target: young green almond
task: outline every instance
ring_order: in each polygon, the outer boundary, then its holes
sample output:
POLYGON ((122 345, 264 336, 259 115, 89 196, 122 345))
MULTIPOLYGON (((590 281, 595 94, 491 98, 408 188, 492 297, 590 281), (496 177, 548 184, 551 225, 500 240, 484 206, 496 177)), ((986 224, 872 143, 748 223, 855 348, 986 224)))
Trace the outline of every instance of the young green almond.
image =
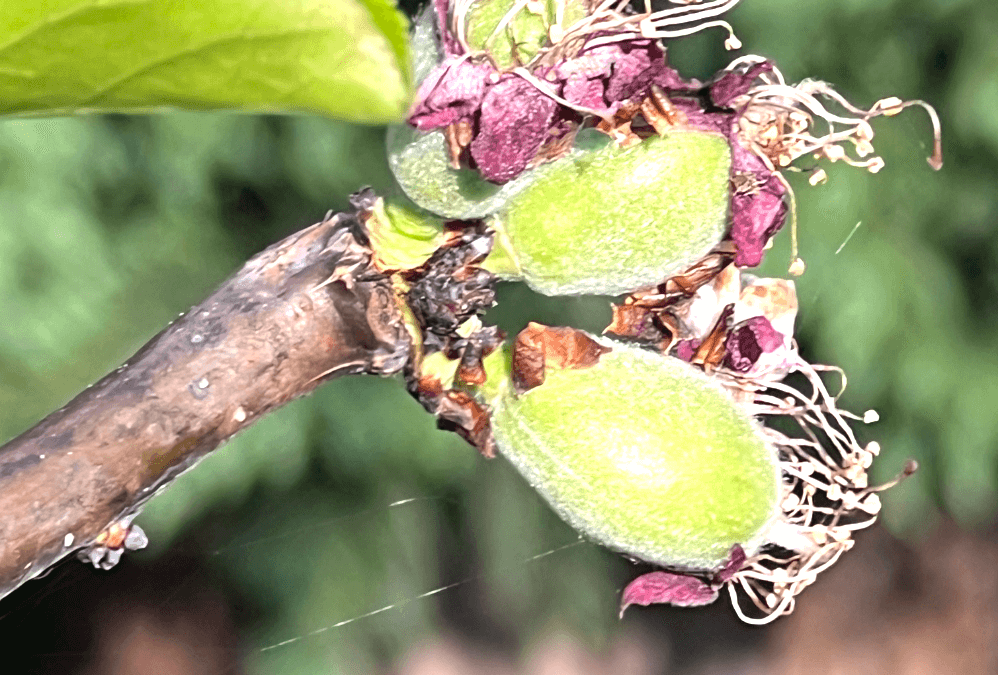
POLYGON ((566 521, 594 541, 633 557, 672 568, 710 570, 723 566, 735 544, 753 555, 777 516, 780 475, 775 451, 761 436, 758 426, 719 385, 687 363, 621 343, 593 338, 573 329, 550 329, 533 323, 517 339, 507 386, 496 386, 495 378, 485 392, 492 409, 492 428, 498 448, 566 521))
POLYGON ((461 170, 459 181, 450 180, 456 172, 445 165, 444 154, 422 144, 434 141, 428 134, 402 154, 422 163, 418 190, 409 185, 407 194, 426 208, 428 193, 453 199, 464 219, 493 213, 487 222, 497 233, 494 251, 482 266, 507 279, 524 279, 534 290, 549 295, 613 295, 656 284, 701 258, 723 238, 728 226, 730 151, 727 139, 717 134, 696 131, 679 131, 647 139, 627 149, 619 148, 598 132, 588 132, 567 157, 527 172, 500 188, 482 181, 468 170, 461 170))
POLYGON ((547 295, 616 294, 658 283, 700 258, 719 242, 726 231, 729 200, 730 147, 721 135, 692 131, 679 131, 659 137, 652 137, 624 150, 610 143, 596 150, 572 155, 536 170, 533 182, 503 206, 491 222, 501 232, 500 243, 508 241, 508 249, 523 278, 534 289, 547 295))

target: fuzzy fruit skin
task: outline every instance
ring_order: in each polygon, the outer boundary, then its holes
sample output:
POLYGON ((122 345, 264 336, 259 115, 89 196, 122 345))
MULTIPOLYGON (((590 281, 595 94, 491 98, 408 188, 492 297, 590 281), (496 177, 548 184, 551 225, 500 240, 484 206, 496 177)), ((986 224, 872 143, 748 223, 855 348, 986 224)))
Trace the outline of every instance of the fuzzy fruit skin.
MULTIPOLYGON (((464 219, 480 218, 494 211, 515 188, 511 185, 499 186, 483 180, 477 172, 469 169, 456 170, 450 167, 446 142, 442 130, 422 132, 406 124, 389 127, 387 138, 387 151, 390 168, 407 197, 420 207, 445 218, 464 219)), ((414 82, 421 83, 443 57, 436 37, 435 14, 432 3, 414 21, 411 52, 414 82)))
POLYGON ((493 395, 492 425, 498 448, 563 519, 594 541, 631 556, 671 568, 695 570, 715 569, 725 561, 733 544, 740 544, 750 555, 760 544, 765 531, 776 516, 780 477, 776 453, 761 437, 758 426, 723 390, 700 371, 679 360, 607 340, 599 342, 613 348, 594 367, 575 370, 549 369, 543 384, 518 396, 507 386, 493 395))
POLYGON ((728 226, 730 147, 722 136, 703 132, 679 131, 660 137, 651 137, 626 150, 610 145, 593 152, 571 156, 536 170, 539 175, 529 188, 512 198, 498 214, 528 285, 546 295, 617 294, 658 283, 699 259, 721 240, 728 226))

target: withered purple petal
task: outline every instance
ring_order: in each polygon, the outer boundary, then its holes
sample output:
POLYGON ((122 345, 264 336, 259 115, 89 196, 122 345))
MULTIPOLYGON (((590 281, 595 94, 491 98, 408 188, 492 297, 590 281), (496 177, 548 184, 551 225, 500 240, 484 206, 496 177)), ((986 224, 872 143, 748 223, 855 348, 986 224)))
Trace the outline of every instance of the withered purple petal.
POLYGON ((599 79, 590 79, 577 75, 573 75, 566 80, 562 93, 562 97, 574 104, 594 109, 604 109, 606 105, 604 98, 604 83, 599 79))
POLYGON ((437 25, 442 45, 446 56, 455 56, 461 53, 461 48, 457 38, 453 35, 449 29, 449 21, 448 17, 450 0, 434 0, 434 6, 436 13, 437 21, 437 25))
POLYGON ((409 112, 408 122, 419 129, 425 131, 444 127, 463 118, 469 117, 481 104, 489 85, 489 76, 493 71, 491 67, 486 65, 476 65, 464 60, 449 58, 436 67, 419 86, 414 103, 409 112))
POLYGON ((715 585, 722 585, 732 578, 733 575, 743 567, 747 559, 744 549, 740 545, 735 544, 730 551, 728 560, 724 565, 716 574, 714 580, 715 585))
POLYGON ((630 582, 623 592, 621 602, 621 614, 631 605, 647 606, 653 604, 668 604, 685 607, 702 606, 714 602, 718 597, 718 591, 699 578, 670 572, 658 571, 642 575, 630 582))
POLYGON ((686 116, 685 126, 691 129, 720 133, 730 139, 733 134, 734 113, 705 113, 698 101, 686 99, 678 99, 673 101, 674 106, 686 116))
POLYGON ((738 267, 754 267, 761 263, 765 247, 769 240, 784 224, 788 209, 784 198, 786 189, 773 172, 769 170, 759 157, 742 146, 736 139, 732 144, 732 175, 747 174, 752 175, 755 185, 750 189, 734 193, 731 200, 731 236, 737 250, 734 262, 738 267))
POLYGON ((737 248, 734 263, 739 267, 754 267, 760 264, 766 244, 784 223, 787 207, 783 197, 782 184, 773 179, 768 181, 754 193, 735 194, 731 201, 731 237, 737 248))
POLYGON ((691 361, 696 351, 699 347, 702 341, 696 339, 680 340, 675 347, 675 356, 680 359, 687 362, 691 361))
POLYGON ((732 100, 747 93, 758 76, 773 69, 773 63, 769 61, 763 61, 744 72, 734 71, 726 72, 711 85, 710 90, 711 100, 719 107, 728 107, 732 100))
POLYGON ((686 81, 673 69, 666 65, 665 54, 659 45, 651 40, 636 40, 619 43, 619 55, 613 60, 613 69, 608 81, 606 94, 608 103, 619 102, 639 95, 643 97, 647 95, 652 84, 656 84, 668 94, 673 93, 689 93, 697 91, 703 86, 695 80, 686 81))
POLYGON ((764 353, 772 352, 780 348, 784 342, 784 336, 774 329, 768 319, 762 316, 757 316, 748 319, 733 327, 729 333, 725 343, 726 353, 724 363, 726 367, 737 372, 748 372, 764 353))
POLYGON ((656 46, 642 48, 632 43, 627 50, 623 49, 613 65, 612 71, 607 84, 607 98, 609 102, 619 102, 627 99, 637 93, 646 90, 664 65, 664 53, 656 46))
POLYGON ((491 87, 481 103, 480 131, 471 143, 471 154, 483 178, 495 183, 505 183, 522 173, 545 140, 558 105, 525 80, 511 75, 491 87))
POLYGON ((609 75, 613 64, 623 53, 618 45, 606 45, 585 51, 573 58, 568 59, 556 65, 555 72, 558 79, 566 80, 573 76, 581 76, 587 78, 605 77, 609 75))

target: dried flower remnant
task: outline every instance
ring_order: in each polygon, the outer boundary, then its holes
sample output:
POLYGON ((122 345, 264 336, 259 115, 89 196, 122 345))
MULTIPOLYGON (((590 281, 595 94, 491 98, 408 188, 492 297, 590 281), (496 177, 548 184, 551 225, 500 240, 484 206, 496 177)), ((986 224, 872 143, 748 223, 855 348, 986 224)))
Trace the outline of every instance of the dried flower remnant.
POLYGON ((497 349, 505 336, 496 326, 483 326, 480 316, 495 303, 495 276, 479 267, 491 249, 493 236, 478 222, 452 221, 444 244, 419 266, 402 271, 393 279, 410 324, 408 328, 415 344, 414 357, 406 372, 407 389, 437 419, 438 427, 455 431, 487 457, 494 457, 494 445, 488 413, 462 386, 480 385, 486 381, 483 359, 497 349))
POLYGON ((731 549, 728 560, 717 570, 710 573, 699 575, 657 571, 642 575, 628 584, 621 596, 620 614, 621 618, 628 607, 634 605, 670 604, 675 606, 690 607, 707 605, 718 599, 720 590, 745 563, 747 557, 743 548, 736 544, 731 549))
MULTIPOLYGON (((807 79, 795 85, 788 85, 779 69, 762 57, 750 55, 735 60, 722 72, 711 91, 714 102, 737 111, 734 139, 740 147, 749 150, 784 187, 790 198, 792 227, 792 255, 791 274, 798 276, 804 272, 804 263, 797 255, 795 198, 792 191, 780 172, 800 157, 807 155, 833 162, 840 161, 876 174, 884 167, 884 160, 875 154, 872 142, 874 135, 870 120, 882 116, 895 116, 910 106, 922 107, 929 115, 933 128, 933 151, 927 161, 935 171, 942 168, 941 127, 937 113, 932 106, 921 100, 903 101, 895 96, 882 99, 866 110, 856 107, 825 82, 807 79), (742 83, 740 89, 726 91, 725 80, 742 83)), ((756 236, 760 229, 757 223, 740 228, 733 221, 732 234, 742 248, 749 249, 749 242, 738 242, 738 230, 768 242, 768 236, 756 236)), ((825 183, 828 176, 822 168, 813 167, 809 181, 812 186, 825 183)), ((751 256, 756 259, 754 247, 751 256)))
POLYGON ((681 2, 663 11, 634 12, 626 1, 588 3, 581 0, 563 0, 549 5, 518 0, 439 0, 435 3, 443 59, 421 84, 407 120, 419 130, 445 129, 458 123, 472 137, 463 160, 491 182, 504 184, 540 161, 552 161, 568 152, 574 132, 594 119, 609 122, 617 110, 631 100, 640 105, 654 85, 669 91, 695 92, 701 84, 683 81, 665 62, 665 50, 658 40, 682 36, 716 26, 729 30, 729 46, 737 45, 728 23, 715 18, 735 5, 739 0, 681 2))
MULTIPOLYGON (((426 79, 408 120, 419 129, 446 129, 451 166, 476 169, 485 180, 502 185, 538 164, 558 160, 572 150, 577 131, 593 125, 625 149, 653 136, 689 130, 724 135, 731 148, 729 237, 736 247, 735 263, 742 268, 758 266, 774 235, 790 217, 792 259, 788 272, 798 277, 807 267, 798 255, 795 198, 783 173, 801 155, 844 162, 876 172, 884 161, 873 154, 871 118, 894 115, 911 106, 923 106, 932 118, 935 140, 930 166, 941 167, 939 122, 934 110, 924 102, 885 98, 867 110, 856 108, 827 84, 809 79, 791 87, 773 63, 754 55, 737 59, 706 83, 684 79, 667 64, 665 46, 659 41, 718 26, 729 32, 728 48, 738 46, 729 25, 718 18, 739 0, 679 1, 660 11, 634 9, 626 2, 583 3, 566 0, 548 6, 519 0, 438 0, 436 7, 445 58, 426 79), (483 19, 491 28, 482 34, 483 19)), ((827 181, 827 173, 817 167, 809 168, 811 185, 827 181)))
MULTIPOLYGON (((727 566, 724 580, 694 572, 679 573, 697 581, 661 584, 663 579, 639 577, 625 590, 622 606, 641 603, 657 596, 647 589, 663 588, 660 602, 687 604, 685 591, 700 589, 696 599, 707 601, 708 596, 726 586, 737 615, 747 623, 764 624, 794 610, 795 597, 854 544, 853 533, 874 524, 881 507, 879 494, 916 470, 916 464, 910 461, 899 476, 885 485, 870 486, 867 472, 879 450, 877 442, 859 443, 851 424, 878 420, 873 410, 860 417, 839 409, 836 402, 841 392, 831 395, 821 376, 825 372, 838 372, 845 388, 845 376, 839 369, 809 364, 799 356, 792 336, 797 304, 793 281, 743 276, 733 264, 697 286, 671 295, 671 304, 659 298, 660 325, 669 325, 668 332, 648 341, 695 365, 700 346, 721 327, 724 337, 720 356, 713 361, 712 375, 751 416, 766 421, 776 418, 791 418, 803 435, 793 437, 764 424, 760 432, 777 452, 782 476, 780 514, 765 534, 765 543, 740 564, 727 566), (787 377, 795 373, 802 376, 803 389, 786 382, 787 377)), ((626 334, 635 327, 615 321, 614 331, 626 334)))
POLYGON ((93 541, 90 545, 77 551, 77 556, 81 561, 90 563, 96 568, 108 570, 114 567, 120 560, 126 550, 138 550, 144 548, 148 545, 148 538, 140 526, 132 523, 134 516, 128 516, 115 521, 108 525, 93 541))
POLYGON ((922 107, 930 116, 934 134, 933 154, 926 160, 935 171, 942 167, 941 133, 939 120, 934 108, 921 100, 903 101, 896 97, 883 98, 866 110, 854 106, 825 82, 807 79, 793 86, 787 84, 781 72, 773 65, 761 71, 757 66, 768 62, 761 57, 750 55, 737 59, 724 70, 729 74, 752 73, 756 76, 747 91, 731 96, 725 105, 741 111, 738 122, 738 139, 775 169, 784 168, 799 157, 809 154, 835 162, 840 161, 876 173, 884 166, 882 158, 875 156, 872 141, 874 134, 869 121, 878 116, 893 116, 912 106, 922 107), (842 112, 832 111, 831 106, 838 106, 842 112))

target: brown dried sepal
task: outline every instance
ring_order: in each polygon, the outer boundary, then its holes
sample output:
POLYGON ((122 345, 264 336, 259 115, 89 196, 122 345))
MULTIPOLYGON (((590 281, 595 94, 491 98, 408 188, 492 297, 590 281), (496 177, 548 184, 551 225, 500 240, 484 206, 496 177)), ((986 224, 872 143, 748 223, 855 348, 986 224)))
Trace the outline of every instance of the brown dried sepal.
POLYGON ((611 349, 600 344, 584 332, 568 327, 550 327, 532 322, 517 335, 514 345, 512 360, 512 379, 517 393, 522 394, 544 383, 546 368, 577 369, 589 368, 596 365, 603 354, 608 353, 611 349))
POLYGON ((491 419, 488 411, 484 408, 467 392, 456 389, 445 390, 437 376, 425 376, 416 381, 413 393, 426 410, 436 417, 438 428, 455 432, 476 448, 486 458, 495 457, 495 444, 491 429, 491 419))
POLYGON ((652 85, 649 97, 641 102, 640 111, 645 120, 652 126, 657 134, 664 135, 678 126, 684 125, 687 121, 687 116, 672 103, 662 89, 656 85, 652 85))
POLYGON ((641 138, 632 130, 631 125, 634 118, 641 110, 641 104, 629 101, 622 104, 610 120, 603 119, 596 125, 596 129, 612 138, 620 147, 626 148, 640 142, 641 138))
MULTIPOLYGON (((619 305, 612 305, 613 319, 605 332, 657 346, 663 353, 667 353, 680 337, 679 322, 684 311, 684 303, 690 301, 696 292, 703 286, 710 283, 730 265, 735 252, 729 242, 722 242, 713 250, 683 272, 668 279, 657 287, 633 293, 619 305)), ((713 363, 714 355, 709 360, 713 363)))
POLYGON ((658 349, 664 353, 668 352, 677 338, 678 330, 675 319, 667 311, 655 309, 632 303, 627 300, 623 305, 612 305, 613 316, 611 323, 604 331, 621 337, 636 340, 646 344, 656 345, 658 349))
POLYGON ((672 277, 665 282, 664 290, 667 295, 681 294, 687 296, 691 296, 701 287, 712 281, 723 270, 730 265, 734 258, 735 252, 733 242, 727 241, 721 243, 712 251, 682 273, 672 277))
POLYGON ((734 311, 734 304, 729 304, 723 310, 713 328, 694 353, 690 364, 702 366, 705 372, 709 373, 721 363, 725 354, 725 340, 730 330, 734 311))
POLYGON ((658 330, 654 323, 655 313, 653 309, 636 304, 630 304, 626 303, 622 305, 612 305, 612 320, 610 325, 605 329, 603 333, 611 333, 617 336, 648 340, 658 338, 658 330))
POLYGON ((444 132, 451 167, 456 170, 462 169, 462 157, 466 149, 471 143, 473 136, 473 130, 470 120, 462 119, 445 127, 444 132))
POLYGON ((437 412, 437 424, 439 428, 454 431, 477 449, 486 458, 493 458, 495 454, 495 443, 491 428, 491 419, 488 411, 484 408, 468 393, 460 390, 448 390, 440 400, 437 412))

